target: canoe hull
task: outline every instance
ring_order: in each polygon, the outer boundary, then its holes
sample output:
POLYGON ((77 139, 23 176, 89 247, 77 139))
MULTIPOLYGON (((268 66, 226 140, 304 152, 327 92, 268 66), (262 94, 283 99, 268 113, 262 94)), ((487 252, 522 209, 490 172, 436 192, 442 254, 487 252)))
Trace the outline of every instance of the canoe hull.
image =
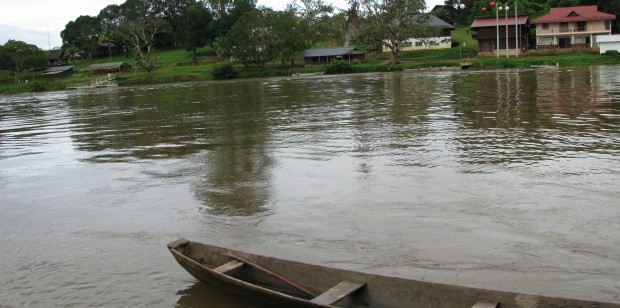
POLYGON ((219 273, 213 269, 232 260, 231 255, 240 257, 277 273, 299 284, 310 288, 319 293, 324 292, 343 281, 352 281, 366 283, 364 287, 334 305, 339 306, 372 307, 471 307, 482 301, 499 303, 499 307, 579 307, 620 308, 620 304, 595 302, 575 299, 568 299, 473 288, 411 280, 337 269, 251 254, 181 239, 167 245, 179 264, 198 280, 229 293, 266 304, 273 307, 331 307, 327 305, 320 305, 309 301, 312 297, 285 283, 258 271, 253 271, 246 267, 235 272, 219 273))

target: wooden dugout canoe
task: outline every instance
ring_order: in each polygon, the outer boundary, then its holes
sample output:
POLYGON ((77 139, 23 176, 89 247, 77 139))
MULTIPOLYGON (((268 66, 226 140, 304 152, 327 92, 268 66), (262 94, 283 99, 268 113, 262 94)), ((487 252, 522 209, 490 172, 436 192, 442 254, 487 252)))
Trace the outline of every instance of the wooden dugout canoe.
POLYGON ((168 244, 168 248, 180 265, 196 278, 205 283, 226 292, 254 301, 262 302, 270 307, 474 307, 478 308, 505 307, 609 307, 620 308, 620 304, 608 303, 489 290, 404 279, 344 270, 251 254, 183 239, 179 239, 168 244))

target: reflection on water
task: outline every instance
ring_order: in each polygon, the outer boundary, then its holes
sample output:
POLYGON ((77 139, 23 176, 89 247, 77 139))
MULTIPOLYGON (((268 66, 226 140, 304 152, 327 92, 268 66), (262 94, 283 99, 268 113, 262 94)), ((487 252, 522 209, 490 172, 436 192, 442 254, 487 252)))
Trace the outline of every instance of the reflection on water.
POLYGON ((0 287, 8 305, 35 306, 45 303, 72 306, 95 305, 128 306, 146 302, 159 306, 201 307, 206 301, 220 307, 235 306, 239 303, 192 281, 165 251, 165 243, 178 237, 208 241, 238 249, 359 270, 465 285, 576 296, 620 302, 619 178, 620 170, 620 66, 493 71, 453 71, 327 76, 187 84, 8 96, 0 96, 0 226, 2 247, 21 247, 1 252, 0 266, 9 270, 3 274, 10 283, 0 287))
POLYGON ((220 291, 200 282, 196 282, 188 288, 183 290, 179 290, 177 295, 181 296, 177 302, 176 307, 182 308, 187 307, 198 308, 205 307, 236 308, 240 307, 251 308, 263 308, 266 306, 262 306, 256 303, 245 301, 239 298, 220 291))

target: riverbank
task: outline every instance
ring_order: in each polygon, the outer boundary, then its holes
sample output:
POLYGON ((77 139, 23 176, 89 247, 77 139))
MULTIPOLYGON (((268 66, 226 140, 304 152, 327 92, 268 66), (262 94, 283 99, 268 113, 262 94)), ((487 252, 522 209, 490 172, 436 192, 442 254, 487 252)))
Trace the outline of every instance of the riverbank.
MULTIPOLYGON (((456 48, 447 49, 402 52, 400 64, 389 65, 389 53, 369 52, 364 63, 352 65, 352 73, 395 71, 436 67, 459 67, 466 62, 470 69, 528 68, 532 66, 571 66, 620 64, 620 58, 616 55, 600 55, 593 52, 583 51, 578 53, 549 55, 529 55, 518 57, 478 57, 475 48, 456 48)), ((161 51, 158 55, 161 59, 158 63, 152 77, 148 78, 144 70, 135 66, 130 70, 118 75, 116 81, 120 86, 214 80, 212 73, 220 63, 213 49, 205 48, 198 50, 199 65, 192 65, 190 53, 184 50, 175 50, 161 51)), ((0 71, 0 94, 65 90, 67 84, 88 82, 98 77, 92 73, 78 72, 71 77, 49 80, 44 77, 42 71, 30 71, 21 73, 25 82, 15 84, 9 71, 0 71)), ((325 67, 304 67, 301 56, 293 65, 284 65, 276 62, 268 63, 263 69, 233 65, 238 79, 275 77, 309 73, 319 73, 324 71, 325 67)), ((109 58, 93 59, 92 63, 115 62, 128 62, 132 64, 133 60, 125 55, 109 58)), ((75 65, 76 71, 92 62, 86 60, 76 60, 69 64, 75 65)))

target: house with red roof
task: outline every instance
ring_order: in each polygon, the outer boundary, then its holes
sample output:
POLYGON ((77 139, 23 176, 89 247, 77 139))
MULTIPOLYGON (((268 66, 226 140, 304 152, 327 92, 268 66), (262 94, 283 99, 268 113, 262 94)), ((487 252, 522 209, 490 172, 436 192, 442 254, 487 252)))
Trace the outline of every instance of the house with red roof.
POLYGON ((531 23, 536 25, 536 40, 538 49, 559 48, 584 47, 592 48, 597 46, 596 41, 596 35, 611 34, 612 26, 612 21, 616 19, 615 15, 605 13, 598 11, 596 4, 588 6, 583 6, 552 8, 549 14, 533 20, 531 23))
POLYGON ((486 16, 476 17, 470 27, 475 33, 471 36, 478 41, 478 49, 479 53, 497 52, 498 47, 502 55, 506 55, 507 46, 509 55, 513 55, 517 54, 519 50, 524 50, 528 49, 529 30, 528 15, 520 15, 516 16, 486 16), (498 43, 498 33, 499 35, 499 46, 498 43))

